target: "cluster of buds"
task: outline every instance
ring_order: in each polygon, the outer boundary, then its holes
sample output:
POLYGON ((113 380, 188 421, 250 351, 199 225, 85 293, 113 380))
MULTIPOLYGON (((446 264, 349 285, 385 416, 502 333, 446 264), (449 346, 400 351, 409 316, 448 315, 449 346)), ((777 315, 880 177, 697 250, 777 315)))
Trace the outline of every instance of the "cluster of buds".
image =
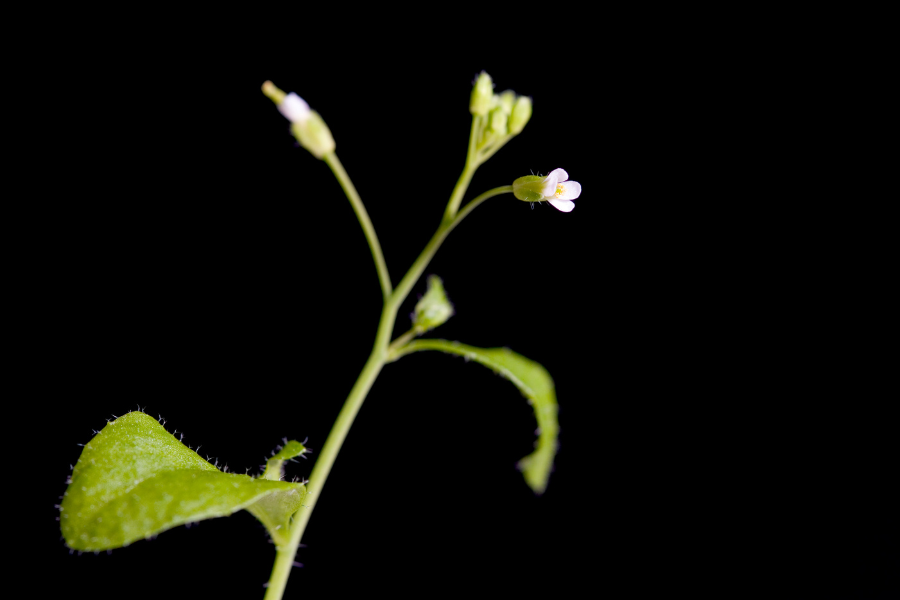
MULTIPOLYGON (((479 161, 483 162, 512 137, 522 131, 532 114, 532 103, 530 97, 518 96, 510 90, 494 95, 492 79, 486 72, 481 72, 475 81, 470 101, 470 112, 476 117, 473 132, 479 161)), ((546 176, 534 175, 522 177, 515 180, 512 186, 514 195, 520 200, 531 202, 547 202, 562 212, 571 212, 574 208, 574 200, 580 196, 581 186, 578 182, 568 181, 568 174, 562 169, 556 169, 546 176)))
POLYGON ((492 79, 486 72, 482 72, 476 79, 470 99, 470 112, 477 117, 482 118, 476 140, 476 145, 479 150, 499 141, 505 142, 506 138, 516 135, 522 131, 530 118, 532 113, 532 102, 530 97, 518 96, 510 89, 499 94, 493 93, 493 86, 492 79))
POLYGON ((318 159, 322 159, 325 155, 335 150, 335 142, 329 129, 319 114, 311 110, 306 102, 296 94, 292 92, 288 94, 279 89, 270 81, 266 81, 262 87, 263 92, 276 104, 278 109, 291 123, 291 131, 300 144, 318 159))
MULTIPOLYGON (((532 115, 531 97, 517 96, 511 89, 495 95, 491 77, 483 70, 475 80, 470 100, 470 112, 474 116, 470 157, 475 168, 486 160, 510 139, 522 131, 532 115)), ((262 87, 263 92, 276 104, 278 109, 291 123, 291 130, 300 144, 319 159, 335 150, 335 142, 329 129, 317 112, 311 110, 306 102, 295 93, 286 94, 267 80, 262 87)), ((559 210, 567 213, 574 209, 574 200, 580 196, 581 186, 578 182, 568 181, 568 174, 562 169, 556 169, 546 176, 527 176, 516 179, 512 186, 515 197, 522 201, 535 202, 546 201, 559 210)), ((429 282, 429 292, 417 307, 416 330, 425 331, 445 321, 452 314, 452 307, 446 299, 439 278, 429 282)))

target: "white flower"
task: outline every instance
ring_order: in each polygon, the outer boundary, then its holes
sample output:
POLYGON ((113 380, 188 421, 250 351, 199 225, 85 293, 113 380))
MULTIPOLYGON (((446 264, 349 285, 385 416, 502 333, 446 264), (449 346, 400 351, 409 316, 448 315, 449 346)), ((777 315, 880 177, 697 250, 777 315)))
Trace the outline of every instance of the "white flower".
POLYGON ((580 196, 581 192, 581 186, 578 182, 572 181, 568 181, 568 174, 563 169, 559 168, 553 171, 543 180, 541 191, 544 200, 548 201, 554 207, 563 212, 569 212, 573 210, 575 205, 572 201, 580 196))
POLYGON ((282 102, 277 105, 278 110, 289 120, 293 123, 303 124, 309 117, 311 112, 308 104, 295 93, 291 92, 285 96, 282 102))

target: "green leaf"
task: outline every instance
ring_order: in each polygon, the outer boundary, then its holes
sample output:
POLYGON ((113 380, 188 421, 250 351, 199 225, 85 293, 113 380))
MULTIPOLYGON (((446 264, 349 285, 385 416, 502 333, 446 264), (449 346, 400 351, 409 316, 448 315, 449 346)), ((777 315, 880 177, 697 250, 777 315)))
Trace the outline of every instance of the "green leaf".
MULTIPOLYGON (((294 502, 298 500, 295 496, 283 494, 271 494, 262 498, 254 504, 248 506, 247 510, 259 519, 270 532, 277 532, 271 535, 279 545, 288 541, 287 534, 290 524, 290 516, 299 508, 299 504, 294 502)), ((283 463, 287 460, 306 454, 308 450, 301 443, 294 440, 289 441, 285 440, 285 445, 267 461, 266 469, 262 476, 263 480, 280 481, 283 477, 283 463)))
POLYGON ((486 366, 516 385, 534 409, 539 433, 535 451, 519 461, 518 466, 523 473, 526 482, 536 494, 541 495, 546 489, 558 444, 558 409, 553 380, 543 366, 506 348, 483 349, 445 340, 424 339, 411 342, 397 351, 397 357, 420 350, 436 350, 465 357, 486 366))
POLYGON ((305 455, 308 451, 301 443, 294 440, 288 441, 285 439, 285 445, 279 449, 277 453, 273 453, 272 457, 268 459, 266 468, 262 478, 279 482, 283 477, 282 465, 285 461, 296 457, 305 455))
MULTIPOLYGON (((120 547, 180 525, 215 517, 225 516, 246 508, 263 522, 277 545, 287 542, 290 515, 300 507, 306 492, 305 486, 299 484, 221 472, 165 430, 155 419, 140 411, 134 411, 108 423, 85 447, 74 469, 60 509, 61 530, 68 546, 79 551, 95 551, 120 547)), ((303 446, 296 442, 289 442, 285 448, 291 448, 287 455, 303 446)))

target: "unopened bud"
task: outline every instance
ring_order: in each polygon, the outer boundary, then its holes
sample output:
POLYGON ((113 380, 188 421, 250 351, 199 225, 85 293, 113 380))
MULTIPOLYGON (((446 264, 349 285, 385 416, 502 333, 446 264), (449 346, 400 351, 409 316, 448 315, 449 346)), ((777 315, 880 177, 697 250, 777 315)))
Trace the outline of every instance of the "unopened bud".
POLYGON ((515 93, 511 90, 507 90, 498 96, 498 104, 503 110, 507 115, 511 114, 514 105, 515 99, 515 93))
POLYGON ((262 86, 262 92, 276 104, 278 109, 291 123, 291 131, 300 144, 318 159, 322 159, 324 155, 334 151, 335 147, 335 142, 329 129, 322 118, 315 111, 311 111, 308 104, 294 92, 287 94, 278 88, 270 81, 265 81, 262 86))
POLYGON ((489 114, 489 126, 492 133, 497 136, 502 136, 506 135, 508 127, 507 126, 508 117, 501 107, 496 107, 489 114))
POLYGON ((318 159, 322 159, 324 155, 334 151, 336 146, 332 135, 329 129, 319 114, 310 110, 305 120, 301 122, 293 122, 291 126, 291 130, 299 143, 318 159))
POLYGON ((517 98, 512 110, 512 113, 509 119, 509 129, 511 134, 517 134, 521 132, 531 117, 532 111, 532 102, 530 97, 521 96, 517 98))
POLYGON ((470 101, 470 112, 474 115, 483 116, 487 113, 491 106, 493 94, 493 84, 490 76, 486 72, 482 71, 479 75, 473 88, 470 101))

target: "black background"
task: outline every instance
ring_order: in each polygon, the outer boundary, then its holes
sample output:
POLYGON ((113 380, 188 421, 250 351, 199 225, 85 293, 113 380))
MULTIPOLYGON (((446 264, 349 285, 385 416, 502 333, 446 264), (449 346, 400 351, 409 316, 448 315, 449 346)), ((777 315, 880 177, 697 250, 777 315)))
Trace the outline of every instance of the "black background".
MULTIPOLYGON (((639 21, 613 21, 593 29, 572 22, 538 38, 472 34, 473 28, 346 33, 339 26, 299 27, 290 38, 249 39, 238 29, 195 36, 164 30, 143 44, 129 43, 127 30, 98 44, 88 38, 54 64, 45 113, 69 97, 66 119, 52 119, 34 159, 44 161, 22 251, 27 340, 20 351, 28 381, 19 403, 39 412, 46 493, 34 498, 45 597, 261 597, 275 552, 261 526, 246 513, 176 529, 110 554, 71 556, 59 537, 53 506, 80 448, 110 418, 141 406, 234 471, 255 470, 284 435, 319 449, 371 346, 380 310, 380 290, 364 237, 328 167, 296 146, 285 121, 259 89, 265 78, 299 94, 330 124, 340 157, 366 203, 396 284, 434 231, 466 156, 470 83, 485 68, 498 87, 534 97, 534 116, 524 131, 477 172, 466 198, 529 173, 564 168, 584 189, 569 215, 502 196, 486 202, 450 236, 426 272, 442 276, 457 315, 433 334, 483 347, 507 346, 545 365, 555 378, 560 407, 561 447, 547 493, 535 498, 513 465, 532 448, 534 423, 528 405, 512 386, 479 366, 436 353, 415 354, 385 368, 358 416, 307 531, 285 596, 382 592, 404 598, 442 593, 626 595, 674 591, 729 594, 754 586, 800 593, 823 585, 834 597, 885 597, 896 591, 895 438, 887 407, 896 400, 877 381, 889 365, 868 355, 880 297, 861 257, 878 254, 882 242, 844 212, 840 185, 808 158, 824 135, 810 122, 809 83, 789 68, 767 71, 768 57, 731 50, 727 59, 688 38, 653 39, 639 21), (557 32, 574 43, 544 43, 557 32)), ((405 331, 421 282, 402 310, 395 333, 405 331)), ((288 466, 288 476, 308 476, 312 462, 288 466)))

